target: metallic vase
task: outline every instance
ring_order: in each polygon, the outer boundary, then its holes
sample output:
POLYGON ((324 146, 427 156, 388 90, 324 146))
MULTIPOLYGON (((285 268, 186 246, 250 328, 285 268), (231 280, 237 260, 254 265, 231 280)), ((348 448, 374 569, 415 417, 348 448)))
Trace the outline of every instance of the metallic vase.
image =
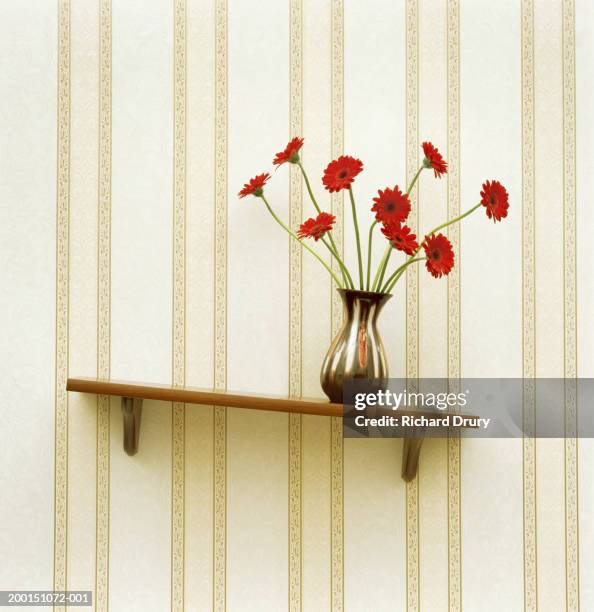
POLYGON ((323 362, 320 378, 322 388, 331 401, 337 403, 343 403, 343 385, 346 380, 358 378, 380 381, 388 378, 388 368, 385 350, 376 326, 378 316, 383 306, 390 298, 390 294, 353 290, 338 289, 342 299, 344 308, 343 326, 335 337, 323 362))

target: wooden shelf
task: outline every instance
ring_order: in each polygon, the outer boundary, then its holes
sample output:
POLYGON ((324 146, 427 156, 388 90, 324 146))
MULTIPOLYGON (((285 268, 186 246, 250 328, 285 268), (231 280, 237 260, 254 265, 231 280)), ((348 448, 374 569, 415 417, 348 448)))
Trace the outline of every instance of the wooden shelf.
POLYGON ((323 399, 305 399, 231 392, 206 390, 192 387, 176 387, 169 385, 95 379, 91 378, 68 378, 67 383, 67 390, 95 394, 195 404, 224 406, 229 407, 326 416, 343 416, 343 404, 335 404, 323 399))
MULTIPOLYGON (((124 449, 128 455, 135 455, 138 448, 142 403, 144 399, 179 403, 222 406, 232 408, 250 409, 322 416, 343 417, 343 405, 329 402, 325 399, 309 399, 207 390, 188 386, 180 387, 169 385, 97 379, 98 378, 77 377, 67 379, 67 391, 100 395, 117 396, 122 398, 121 406, 124 420, 124 449)), ((417 471, 420 449, 422 441, 422 430, 412 432, 410 437, 406 438, 403 445, 402 476, 406 481, 413 479, 417 471)), ((399 415, 407 415, 436 417, 435 411, 426 411, 399 409, 399 415)))
POLYGON ((124 451, 131 456, 137 453, 143 400, 152 400, 227 407, 326 416, 341 417, 343 413, 343 404, 335 404, 323 399, 305 399, 208 390, 185 386, 181 387, 169 385, 79 377, 67 379, 66 391, 121 397, 121 406, 123 417, 124 451))

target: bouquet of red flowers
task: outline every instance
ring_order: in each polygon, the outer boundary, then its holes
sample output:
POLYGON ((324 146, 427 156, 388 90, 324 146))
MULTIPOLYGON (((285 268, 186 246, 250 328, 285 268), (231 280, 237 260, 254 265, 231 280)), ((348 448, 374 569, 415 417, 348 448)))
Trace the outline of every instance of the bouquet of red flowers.
POLYGON ((414 263, 424 261, 427 271, 436 278, 449 274, 454 265, 455 256, 450 241, 440 230, 463 219, 479 208, 484 207, 487 217, 495 222, 500 221, 508 215, 508 194, 504 186, 497 180, 483 182, 480 201, 460 216, 445 222, 425 234, 421 242, 406 223, 411 210, 410 194, 423 170, 432 169, 437 179, 447 172, 447 164, 438 150, 429 142, 423 142, 422 147, 424 156, 421 164, 406 191, 402 191, 397 185, 380 190, 373 200, 371 211, 376 217, 369 230, 366 264, 363 258, 355 201, 352 186, 356 177, 363 169, 363 164, 359 159, 344 155, 330 162, 324 172, 322 183, 329 192, 348 191, 355 233, 358 261, 358 287, 339 253, 332 232, 335 218, 332 214, 322 211, 315 197, 307 174, 302 164, 300 153, 304 142, 303 138, 295 137, 287 145, 284 150, 276 154, 272 164, 278 167, 286 163, 296 164, 300 168, 310 199, 318 214, 306 220, 295 232, 284 223, 273 210, 264 194, 264 187, 271 177, 269 173, 258 174, 247 183, 239 193, 240 199, 250 194, 261 199, 277 223, 294 239, 319 260, 336 282, 339 288, 386 293, 390 293, 407 268, 414 263), (372 244, 374 229, 379 224, 388 244, 371 281, 372 244), (320 255, 302 240, 306 238, 313 238, 315 242, 322 242, 339 264, 341 276, 337 275, 320 255), (402 251, 408 257, 388 275, 388 266, 391 254, 395 250, 402 251))

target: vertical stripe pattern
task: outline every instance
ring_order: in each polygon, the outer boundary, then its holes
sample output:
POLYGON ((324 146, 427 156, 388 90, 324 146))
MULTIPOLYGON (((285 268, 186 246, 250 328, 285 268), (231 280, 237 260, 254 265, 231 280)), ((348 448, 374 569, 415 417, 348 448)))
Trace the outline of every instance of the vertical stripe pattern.
MULTIPOLYGON (((111 0, 101 0, 100 9, 100 41, 99 128, 98 245, 98 286, 97 375, 101 378, 110 379, 111 328, 111 139, 112 122, 111 117, 112 23, 111 0)), ((109 513, 110 467, 109 451, 110 443, 110 398, 106 396, 97 396, 97 439, 96 544, 95 604, 97 610, 106 611, 108 607, 109 581, 109 513)))
POLYGON ((562 9, 563 28, 562 33, 563 71, 563 203, 564 290, 564 366, 566 382, 565 405, 565 486, 566 558, 566 598, 567 610, 573 611, 579 609, 579 561, 578 538, 578 459, 577 426, 577 394, 575 380, 577 373, 576 238, 576 172, 575 157, 576 153, 575 116, 575 0, 563 0, 562 9))
MULTIPOLYGON (((173 326, 172 334, 173 342, 172 352, 173 358, 173 384, 184 386, 185 382, 185 339, 186 268, 185 263, 186 219, 186 22, 186 0, 174 0, 174 164, 173 173, 174 183, 173 206, 173 326)), ((184 560, 185 464, 185 407, 183 403, 173 403, 172 408, 172 527, 171 550, 171 609, 180 611, 184 610, 184 560)))
MULTIPOLYGON (((344 605, 344 592, 343 507, 344 500, 343 487, 343 440, 342 419, 334 416, 331 421, 331 606, 333 611, 342 610, 344 605)), ((343 0, 332 0, 331 9, 331 103, 332 107, 331 122, 331 155, 334 160, 343 153, 344 145, 344 13, 343 0)), ((334 235, 337 247, 342 255, 344 240, 343 228, 344 224, 342 191, 331 195, 332 214, 336 216, 334 235)), ((332 281, 331 310, 331 318, 332 336, 334 337, 340 328, 342 321, 342 304, 334 283, 332 281)), ((333 270, 340 271, 337 262, 333 260, 333 270)))
MULTIPOLYGON (((331 158, 334 159, 343 154, 344 146, 344 15, 343 0, 332 0, 331 31, 331 158)), ((344 248, 344 217, 343 192, 331 193, 331 210, 336 219, 333 229, 333 233, 339 254, 342 256, 344 248)), ((331 329, 333 338, 340 328, 342 323, 343 311, 342 302, 336 290, 336 284, 332 280, 331 309, 331 329)), ((340 276, 340 266, 333 258, 332 265, 333 270, 340 276)))
MULTIPOLYGON (((459 36, 459 0, 448 0, 447 5, 447 149, 448 170, 447 199, 448 218, 456 218, 460 213, 460 117, 459 36)), ((448 610, 461 610, 461 559, 460 438, 459 433, 451 432, 447 440, 448 511, 448 610)), ((448 327, 447 348, 449 391, 457 393, 460 389, 459 380, 461 375, 460 300, 460 224, 455 224, 448 227, 448 236, 459 262, 447 277, 448 303, 448 327)))
POLYGON ((534 377, 536 373, 535 362, 535 301, 535 211, 534 192, 535 188, 534 97, 534 9, 533 0, 523 0, 521 8, 522 121, 522 269, 523 273, 522 288, 522 349, 523 361, 522 366, 524 382, 523 391, 523 514, 524 536, 524 610, 537 610, 537 569, 536 486, 535 393, 534 377))
POLYGON ((331 417, 331 547, 331 603, 333 612, 343 610, 344 590, 343 580, 344 574, 344 555, 343 546, 344 542, 343 523, 343 487, 344 483, 343 464, 343 438, 342 419, 338 417, 331 417))
MULTIPOLYGON (((301 438, 302 416, 297 414, 289 414, 289 608, 291 612, 301 610, 302 525, 301 450, 301 438)), ((289 239, 289 396, 301 397, 302 392, 302 249, 294 240, 289 239)), ((303 128, 303 47, 302 32, 303 16, 302 0, 289 0, 290 23, 289 76, 290 87, 289 98, 289 124, 290 137, 301 136, 303 128)), ((291 228, 298 227, 302 219, 302 180, 299 168, 292 163, 290 167, 289 204, 289 224, 291 228)))
MULTIPOLYGON (((226 336, 227 314, 227 117, 227 0, 215 0, 215 176, 215 284, 214 291, 215 309, 214 334, 215 338, 214 355, 214 388, 221 390, 226 389, 227 340, 226 336)), ((226 610, 226 424, 227 416, 225 407, 214 407, 214 487, 213 598, 213 610, 219 612, 226 610)))
MULTIPOLYGON (((418 0, 407 0, 406 5, 406 164, 407 185, 411 182, 418 169, 419 161, 418 144, 418 0)), ((419 498, 419 489, 418 476, 406 484, 406 530, 407 606, 408 610, 419 610, 419 520, 418 516, 419 498)), ((409 266, 406 272, 406 344, 407 348, 406 361, 407 379, 411 379, 410 385, 415 385, 418 377, 418 266, 409 266)), ((418 184, 411 193, 411 200, 417 201, 409 216, 409 224, 413 232, 418 234, 418 184)))
POLYGON ((301 609, 301 599, 302 543, 302 485, 301 481, 302 455, 302 422, 301 415, 289 414, 289 421, 289 608, 291 612, 301 609))
POLYGON ((54 568, 53 585, 55 590, 65 590, 67 586, 67 524, 68 464, 68 399, 66 389, 66 381, 68 373, 69 280, 69 216, 70 194, 70 0, 60 0, 58 6, 58 66, 57 137, 57 195, 56 238, 56 318, 55 395, 54 536, 54 568))

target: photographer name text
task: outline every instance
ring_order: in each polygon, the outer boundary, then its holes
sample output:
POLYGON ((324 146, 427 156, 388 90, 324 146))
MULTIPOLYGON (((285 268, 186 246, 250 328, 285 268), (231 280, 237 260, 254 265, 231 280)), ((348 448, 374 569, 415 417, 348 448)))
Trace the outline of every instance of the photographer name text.
POLYGON ((422 415, 407 415, 401 414, 397 416, 385 415, 378 417, 367 417, 361 414, 355 417, 354 422, 357 427, 433 427, 437 428, 454 427, 465 427, 487 429, 491 421, 491 418, 485 418, 451 414, 445 415, 428 416, 422 415))

